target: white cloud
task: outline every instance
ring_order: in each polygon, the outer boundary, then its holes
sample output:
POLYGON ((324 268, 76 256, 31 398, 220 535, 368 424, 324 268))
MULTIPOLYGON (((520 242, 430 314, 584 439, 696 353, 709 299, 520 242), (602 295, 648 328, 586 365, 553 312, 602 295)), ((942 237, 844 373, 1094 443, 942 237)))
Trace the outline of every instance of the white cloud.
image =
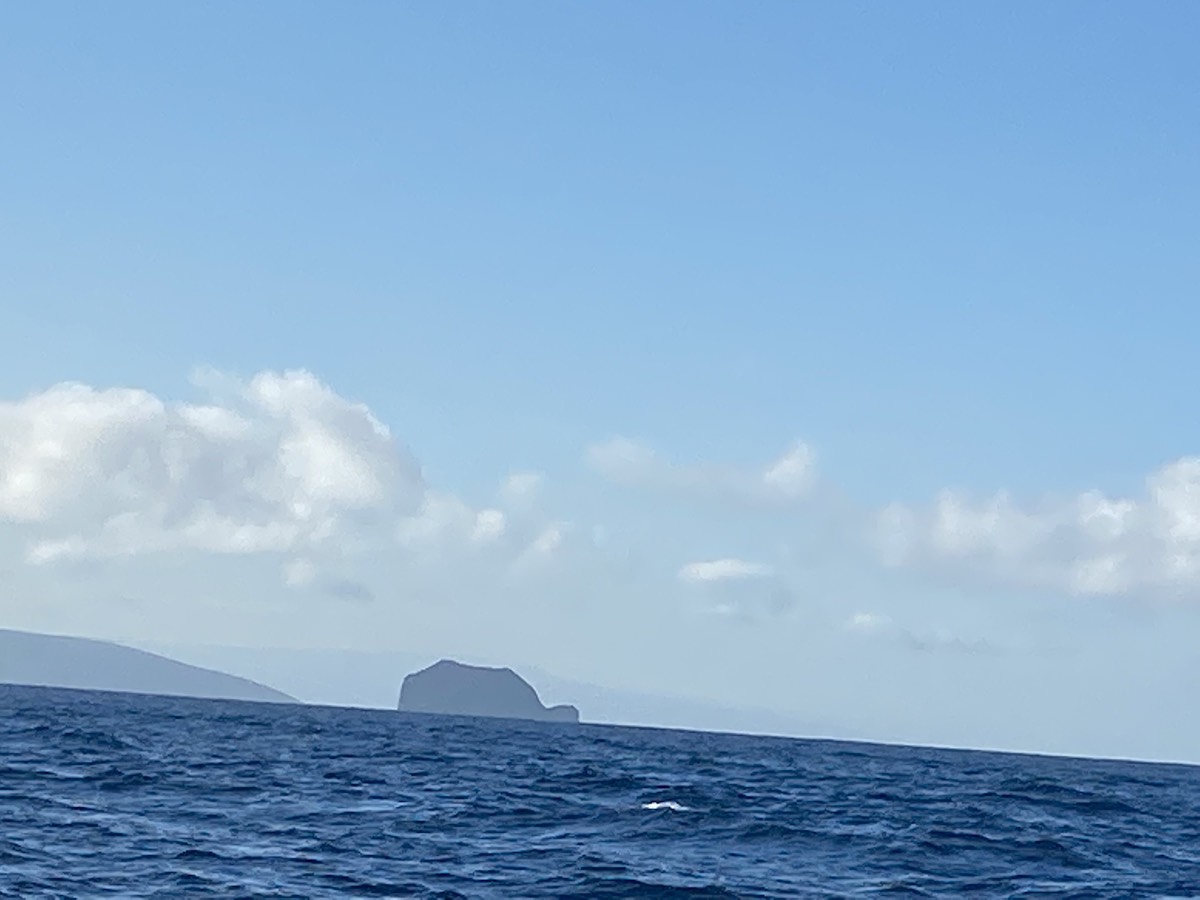
MULTIPOLYGON (((427 488, 416 460, 366 406, 341 396, 306 371, 264 372, 244 380, 206 371, 195 378, 200 398, 186 403, 143 390, 64 383, 15 401, 0 402, 0 523, 21 537, 25 561, 35 567, 70 561, 188 552, 235 556, 268 554, 283 583, 297 589, 366 597, 370 590, 345 575, 350 558, 374 554, 376 573, 420 566, 423 578, 465 579, 473 584, 551 572, 561 585, 595 570, 600 557, 620 555, 622 545, 606 529, 547 518, 538 511, 545 476, 533 471, 515 471, 502 481, 490 505, 475 505, 453 494, 427 488)), ((1135 497, 1112 497, 1094 490, 1064 499, 1027 502, 1002 491, 981 499, 946 490, 927 506, 893 505, 867 516, 876 546, 887 565, 933 569, 962 581, 982 577, 1006 584, 1085 595, 1200 591, 1200 459, 1188 457, 1161 467, 1135 497)), ((809 494, 815 478, 815 454, 801 442, 761 468, 673 463, 639 442, 618 438, 587 450, 589 464, 612 481, 757 508, 786 508, 809 494)), ((675 573, 691 592, 729 611, 781 609, 793 603, 790 589, 770 565, 736 558, 690 561, 675 573)))
POLYGON ((518 574, 528 572, 544 565, 559 553, 564 544, 569 527, 569 523, 553 523, 542 530, 524 548, 512 563, 512 571, 518 574))
POLYGON ((761 468, 751 469, 725 465, 698 464, 694 465, 677 464, 662 458, 649 447, 627 438, 620 437, 588 448, 584 458, 592 468, 610 481, 629 486, 663 490, 705 499, 759 507, 788 506, 807 495, 815 480, 815 454, 807 445, 797 442, 779 457, 761 468))
POLYGON ((538 554, 545 555, 551 554, 562 544, 564 537, 564 525, 559 522, 545 529, 530 545, 530 549, 538 554))
POLYGON ((485 509, 476 513, 474 527, 471 533, 471 540, 476 543, 489 543, 502 537, 506 529, 506 517, 501 511, 493 509, 485 509))
POLYGON ((790 447, 786 453, 768 466, 762 475, 762 483, 767 490, 775 491, 783 498, 797 498, 804 495, 810 488, 814 479, 816 459, 812 450, 807 445, 797 442, 790 447))
POLYGON ((451 493, 426 488, 417 463, 366 406, 347 400, 306 372, 262 373, 245 380, 207 371, 195 376, 200 402, 174 402, 137 389, 103 389, 65 383, 14 402, 0 402, 0 522, 23 543, 26 563, 40 568, 67 561, 140 558, 163 553, 270 557, 283 585, 296 590, 364 600, 376 590, 401 591, 413 583, 440 596, 459 589, 469 593, 515 576, 522 585, 548 574, 562 582, 571 572, 595 571, 599 550, 591 531, 539 516, 536 501, 545 479, 534 471, 511 474, 498 488, 500 507, 476 506, 451 493))
POLYGON ((855 614, 847 621, 846 625, 850 630, 865 632, 876 632, 890 627, 892 623, 891 619, 884 615, 867 612, 860 612, 855 614))
POLYGON ((688 563, 679 570, 678 575, 681 580, 691 583, 713 582, 734 579, 759 578, 771 576, 774 572, 769 566, 733 558, 723 558, 714 560, 688 563))
POLYGON ((507 530, 507 519, 503 512, 489 508, 476 510, 455 495, 429 490, 417 512, 398 520, 395 533, 396 540, 401 546, 417 551, 439 548, 489 544, 501 538, 507 530))
POLYGON ((688 563, 678 570, 677 577, 706 600, 708 613, 749 623, 758 622, 785 614, 795 607, 795 597, 792 591, 771 566, 734 558, 722 558, 688 563))
MULTIPOLYGON (((430 491, 418 512, 399 520, 396 527, 396 541, 410 554, 409 559, 417 564, 444 567, 449 578, 465 576, 499 579, 512 575, 527 575, 546 570, 561 558, 574 530, 570 522, 543 520, 531 517, 512 518, 502 510, 491 508, 476 509, 454 495, 430 491)), ((584 546, 575 547, 572 540, 572 552, 579 552, 584 546)))
POLYGON ((1200 458, 1187 457, 1165 465, 1147 477, 1144 492, 1138 497, 1112 498, 1093 490, 1062 500, 1020 504, 1004 491, 976 502, 951 490, 942 493, 931 507, 922 509, 893 505, 878 515, 874 524, 879 549, 885 564, 956 570, 1023 587, 1043 588, 1081 595, 1114 595, 1135 592, 1181 593, 1200 589, 1200 458))
POLYGON ((245 382, 225 380, 237 390, 225 402, 171 403, 143 390, 61 384, 18 401, 0 403, 0 519, 29 526, 28 560, 43 564, 66 558, 99 558, 181 550, 234 554, 265 552, 290 553, 312 549, 381 515, 390 516, 415 506, 424 492, 420 472, 413 460, 365 406, 340 397, 306 371, 264 372, 245 382))
POLYGON ((501 487, 500 492, 500 499, 508 506, 526 506, 536 500, 544 483, 544 476, 536 472, 520 472, 509 475, 501 487))

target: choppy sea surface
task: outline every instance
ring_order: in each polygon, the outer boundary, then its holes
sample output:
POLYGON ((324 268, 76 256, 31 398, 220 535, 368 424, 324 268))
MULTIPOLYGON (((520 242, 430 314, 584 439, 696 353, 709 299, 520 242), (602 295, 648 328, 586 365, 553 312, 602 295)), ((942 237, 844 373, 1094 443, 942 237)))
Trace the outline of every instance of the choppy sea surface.
POLYGON ((1113 898, 1200 896, 1200 768, 594 726, 574 726, 0 686, 0 897, 783 897, 960 896, 1113 898))

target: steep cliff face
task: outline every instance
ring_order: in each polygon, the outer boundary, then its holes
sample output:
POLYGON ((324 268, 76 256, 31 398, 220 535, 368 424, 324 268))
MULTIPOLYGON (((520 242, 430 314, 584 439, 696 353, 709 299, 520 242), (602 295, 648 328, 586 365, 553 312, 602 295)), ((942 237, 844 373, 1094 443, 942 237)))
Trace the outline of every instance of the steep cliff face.
POLYGON ((403 680, 398 707, 399 711, 455 715, 509 718, 559 722, 579 722, 579 711, 572 705, 545 707, 533 687, 509 668, 492 668, 466 665, 450 660, 442 660, 427 668, 409 675, 403 680))

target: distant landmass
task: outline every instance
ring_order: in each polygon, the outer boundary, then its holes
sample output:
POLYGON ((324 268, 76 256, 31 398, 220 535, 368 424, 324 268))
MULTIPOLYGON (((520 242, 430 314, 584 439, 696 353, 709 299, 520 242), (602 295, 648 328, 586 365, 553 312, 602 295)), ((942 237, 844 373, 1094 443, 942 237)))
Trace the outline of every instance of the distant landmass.
POLYGON ((579 711, 575 706, 565 704, 548 707, 542 703, 533 687, 510 669, 467 665, 451 660, 442 660, 426 668, 406 676, 402 684, 398 707, 399 711, 452 715, 475 716, 575 723, 579 721, 579 711))
POLYGON ((0 629, 0 683, 263 702, 295 703, 295 698, 251 680, 183 663, 149 652, 98 640, 0 629))
MULTIPOLYGON (((150 641, 137 643, 138 647, 203 667, 234 673, 278 688, 306 703, 394 710, 403 674, 420 670, 439 659, 437 655, 408 651, 365 651, 283 648, 235 647, 150 641)), ((587 722, 708 731, 864 740, 895 737, 872 731, 848 713, 835 720, 753 707, 738 707, 677 695, 659 695, 558 677, 532 664, 513 666, 534 688, 545 705, 571 702, 586 712, 587 722)), ((498 665, 484 659, 479 664, 498 665)))

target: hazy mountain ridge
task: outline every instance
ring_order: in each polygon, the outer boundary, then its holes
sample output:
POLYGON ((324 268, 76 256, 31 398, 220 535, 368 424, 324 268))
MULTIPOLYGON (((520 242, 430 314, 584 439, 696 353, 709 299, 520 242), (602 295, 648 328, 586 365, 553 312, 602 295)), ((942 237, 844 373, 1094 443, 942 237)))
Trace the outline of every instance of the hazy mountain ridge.
MULTIPOLYGON (((278 686, 306 703, 395 710, 404 675, 432 665, 440 658, 434 654, 401 650, 391 651, 227 647, 159 642, 140 642, 140 647, 278 686)), ((509 660, 546 704, 573 703, 581 708, 587 722, 720 732, 856 739, 878 739, 847 716, 845 720, 829 721, 794 713, 716 703, 697 698, 610 687, 554 675, 535 665, 509 660)), ((468 655, 455 657, 476 665, 499 666, 500 661, 468 655)))
POLYGON ((185 663, 154 653, 110 642, 84 638, 0 629, 0 683, 16 684, 259 702, 296 703, 296 699, 280 691, 249 679, 185 663))

